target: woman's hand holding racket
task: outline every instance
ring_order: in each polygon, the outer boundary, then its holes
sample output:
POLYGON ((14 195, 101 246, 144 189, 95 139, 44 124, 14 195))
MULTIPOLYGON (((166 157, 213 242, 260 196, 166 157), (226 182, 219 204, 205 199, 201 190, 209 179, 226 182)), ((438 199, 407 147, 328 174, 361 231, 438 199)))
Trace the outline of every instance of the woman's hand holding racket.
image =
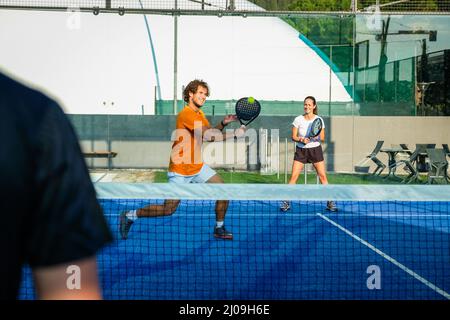
POLYGON ((315 136, 317 137, 306 137, 298 141, 301 142, 306 145, 307 144, 311 142, 321 142, 320 136, 315 136))
POLYGON ((307 144, 312 141, 320 141, 320 136, 319 136, 323 126, 322 122, 320 118, 316 118, 313 122, 309 133, 301 142, 305 144, 307 144))

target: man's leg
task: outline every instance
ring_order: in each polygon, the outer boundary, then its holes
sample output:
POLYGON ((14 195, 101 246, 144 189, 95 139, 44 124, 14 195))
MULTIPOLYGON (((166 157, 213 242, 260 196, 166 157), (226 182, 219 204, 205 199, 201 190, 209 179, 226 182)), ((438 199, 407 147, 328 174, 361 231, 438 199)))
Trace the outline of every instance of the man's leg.
POLYGON ((119 229, 122 239, 127 239, 128 234, 132 225, 136 219, 144 217, 154 217, 169 216, 175 212, 181 200, 165 200, 162 205, 150 205, 146 207, 134 210, 126 211, 122 212, 119 217, 120 221, 119 229))
MULTIPOLYGON (((143 217, 155 217, 168 216, 173 214, 176 210, 181 200, 165 200, 163 204, 159 205, 150 205, 146 207, 128 211, 120 213, 120 222, 119 229, 122 239, 126 239, 132 225, 136 219, 143 217)), ((169 183, 179 183, 177 184, 189 183, 193 178, 190 176, 183 176, 172 172, 168 172, 169 183)))
POLYGON ((176 210, 180 202, 180 200, 165 200, 163 204, 161 205, 150 205, 146 207, 136 210, 136 214, 138 218, 145 217, 156 217, 172 215, 176 210))
MULTIPOLYGON (((216 213, 216 220, 219 221, 224 221, 224 220, 228 206, 229 201, 227 200, 217 200, 216 203, 215 209, 216 213)), ((213 176, 206 182, 209 183, 224 183, 223 179, 217 174, 213 176)))
MULTIPOLYGON (((226 213, 228 208, 229 202, 228 200, 217 200, 215 208, 216 216, 216 225, 214 235, 216 238, 227 239, 232 239, 233 235, 225 229, 224 225, 224 221, 226 213)), ((217 174, 216 174, 207 180, 207 183, 224 183, 223 179, 217 174)))

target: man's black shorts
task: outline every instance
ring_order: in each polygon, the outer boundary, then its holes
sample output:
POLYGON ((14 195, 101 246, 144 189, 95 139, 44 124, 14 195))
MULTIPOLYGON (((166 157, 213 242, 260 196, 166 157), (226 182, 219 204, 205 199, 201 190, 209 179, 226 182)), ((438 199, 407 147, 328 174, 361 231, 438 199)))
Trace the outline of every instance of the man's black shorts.
POLYGON ((316 147, 310 148, 296 148, 296 151, 294 156, 294 160, 305 164, 306 163, 315 163, 319 162, 324 161, 323 153, 321 145, 316 147))

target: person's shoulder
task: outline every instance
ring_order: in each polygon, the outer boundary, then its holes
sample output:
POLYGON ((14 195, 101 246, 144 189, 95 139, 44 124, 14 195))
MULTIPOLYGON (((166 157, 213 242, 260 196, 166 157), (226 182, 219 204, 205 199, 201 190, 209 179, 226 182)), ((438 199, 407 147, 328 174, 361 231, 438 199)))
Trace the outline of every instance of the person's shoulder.
POLYGON ((300 116, 295 117, 292 123, 293 126, 298 126, 301 122, 303 119, 303 115, 298 115, 300 116))
POLYGON ((0 91, 3 97, 14 99, 26 99, 45 100, 49 100, 49 98, 39 91, 31 88, 20 82, 4 74, 0 73, 0 91))
POLYGON ((299 115, 293 120, 296 121, 304 121, 305 119, 303 114, 299 115))
POLYGON ((42 115, 47 109, 52 108, 60 109, 59 105, 56 102, 40 91, 32 88, 4 74, 0 73, 0 94, 6 103, 5 105, 10 105, 15 107, 8 110, 11 112, 23 112, 32 113, 37 116, 42 115))
POLYGON ((184 121, 192 121, 199 120, 199 118, 204 119, 206 119, 206 117, 203 111, 202 110, 198 110, 198 112, 195 111, 190 108, 191 107, 185 106, 178 114, 178 119, 180 119, 184 121))
POLYGON ((179 117, 185 117, 190 115, 191 113, 191 109, 189 107, 185 106, 184 106, 182 110, 176 115, 179 117))

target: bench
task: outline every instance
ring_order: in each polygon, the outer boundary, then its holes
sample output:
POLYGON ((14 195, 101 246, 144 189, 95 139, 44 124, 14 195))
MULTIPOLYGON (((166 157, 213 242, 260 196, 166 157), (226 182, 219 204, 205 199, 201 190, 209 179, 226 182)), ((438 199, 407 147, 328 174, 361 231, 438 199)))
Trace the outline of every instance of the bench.
POLYGON ((117 154, 116 152, 108 151, 94 151, 92 152, 83 152, 84 157, 89 158, 113 158, 117 156, 117 154))
POLYGON ((84 157, 87 158, 107 158, 108 160, 108 170, 112 169, 111 168, 111 159, 116 157, 117 156, 117 152, 107 151, 93 151, 89 152, 83 152, 84 157))

